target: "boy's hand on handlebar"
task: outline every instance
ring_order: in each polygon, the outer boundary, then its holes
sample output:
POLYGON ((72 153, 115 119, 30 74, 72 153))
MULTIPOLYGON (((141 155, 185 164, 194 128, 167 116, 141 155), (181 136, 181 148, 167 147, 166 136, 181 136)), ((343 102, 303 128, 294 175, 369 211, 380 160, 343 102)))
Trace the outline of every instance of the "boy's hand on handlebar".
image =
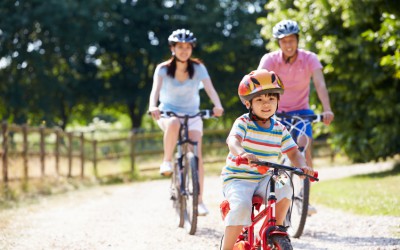
POLYGON ((221 107, 213 107, 213 114, 215 117, 219 117, 223 115, 224 109, 221 107))
MULTIPOLYGON (((306 174, 312 176, 314 176, 314 172, 313 168, 312 168, 308 166, 303 166, 305 167, 301 167, 302 171, 306 174)), ((305 176, 300 176, 301 179, 305 179, 305 176)))
POLYGON ((254 154, 245 152, 245 153, 242 154, 237 157, 239 157, 243 159, 243 158, 247 159, 249 165, 253 167, 255 167, 258 165, 250 163, 253 162, 258 161, 258 159, 254 154))
POLYGON ((158 107, 151 107, 150 106, 149 111, 153 119, 157 120, 160 119, 160 111, 158 107))
POLYGON ((256 164, 252 164, 251 162, 256 162, 260 160, 253 154, 247 152, 237 156, 238 158, 247 159, 248 164, 252 167, 258 168, 257 169, 260 174, 264 174, 268 171, 268 167, 264 166, 260 166, 256 164))

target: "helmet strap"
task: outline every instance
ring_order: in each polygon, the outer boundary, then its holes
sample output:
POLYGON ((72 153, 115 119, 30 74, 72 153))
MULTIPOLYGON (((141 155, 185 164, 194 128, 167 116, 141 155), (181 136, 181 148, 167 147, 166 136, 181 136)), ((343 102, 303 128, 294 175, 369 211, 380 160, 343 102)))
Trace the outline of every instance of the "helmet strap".
MULTIPOLYGON (((253 111, 251 105, 252 105, 250 101, 249 114, 249 116, 252 121, 260 121, 264 123, 264 124, 273 117, 273 115, 265 119, 260 117, 253 113, 253 111)), ((277 104, 276 112, 278 110, 279 104, 277 104)))
POLYGON ((249 116, 252 121, 262 121, 260 122, 265 123, 272 117, 270 117, 266 119, 260 117, 253 113, 252 108, 250 105, 249 110, 249 116))
POLYGON ((187 60, 185 61, 180 60, 175 54, 173 51, 172 55, 175 59, 177 62, 183 63, 187 62, 187 60))
POLYGON ((289 57, 285 60, 285 64, 291 63, 290 62, 290 61, 292 58, 297 56, 298 52, 297 48, 296 51, 296 52, 293 56, 289 57))

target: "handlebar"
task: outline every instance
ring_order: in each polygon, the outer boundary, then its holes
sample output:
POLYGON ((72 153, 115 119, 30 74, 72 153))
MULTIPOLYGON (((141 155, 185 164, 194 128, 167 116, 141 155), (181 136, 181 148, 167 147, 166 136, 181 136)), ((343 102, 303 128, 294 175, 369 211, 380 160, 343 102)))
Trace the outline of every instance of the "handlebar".
POLYGON ((296 115, 284 113, 276 113, 276 116, 283 119, 302 119, 307 120, 313 122, 323 122, 324 118, 324 115, 322 114, 316 114, 300 115, 296 114, 296 115))
MULTIPOLYGON (((314 171, 314 175, 312 176, 304 173, 304 170, 301 168, 297 168, 283 165, 266 161, 252 161, 251 164, 255 164, 260 173, 264 174, 269 168, 273 168, 278 169, 290 171, 297 175, 301 176, 305 176, 309 177, 311 182, 315 181, 319 181, 318 175, 318 171, 314 171)), ((240 156, 237 156, 235 161, 237 166, 241 164, 249 164, 248 159, 240 156)))
MULTIPOLYGON (((214 114, 213 110, 209 110, 207 109, 205 110, 201 110, 197 113, 193 115, 182 114, 178 114, 172 111, 160 111, 160 114, 163 114, 169 116, 173 116, 179 118, 193 118, 199 116, 203 119, 207 119, 214 118, 214 114)), ((149 114, 151 114, 150 110, 148 113, 149 114)))

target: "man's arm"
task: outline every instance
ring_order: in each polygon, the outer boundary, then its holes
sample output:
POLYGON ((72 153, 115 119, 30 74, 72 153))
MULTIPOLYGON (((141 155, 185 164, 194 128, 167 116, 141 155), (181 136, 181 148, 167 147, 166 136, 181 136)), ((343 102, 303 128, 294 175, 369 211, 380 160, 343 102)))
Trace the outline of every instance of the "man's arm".
POLYGON ((325 124, 328 125, 333 121, 334 117, 334 115, 331 109, 329 96, 324 77, 323 73, 321 69, 315 69, 312 76, 313 80, 319 99, 321 102, 323 107, 324 121, 325 124))

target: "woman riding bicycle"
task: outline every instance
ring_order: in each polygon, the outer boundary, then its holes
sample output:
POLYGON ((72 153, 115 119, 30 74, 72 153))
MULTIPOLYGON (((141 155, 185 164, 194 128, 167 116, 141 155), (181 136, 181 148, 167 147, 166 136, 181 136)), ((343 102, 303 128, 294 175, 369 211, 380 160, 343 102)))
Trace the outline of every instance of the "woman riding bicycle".
MULTIPOLYGON (((192 57, 192 52, 197 40, 191 31, 186 29, 179 29, 172 32, 168 39, 172 56, 169 60, 163 62, 156 67, 153 80, 153 87, 150 95, 149 110, 152 116, 157 122, 159 126, 164 132, 163 144, 164 146, 164 152, 163 161, 160 167, 160 175, 169 176, 172 174, 172 160, 179 133, 180 121, 175 117, 162 117, 159 111, 172 111, 179 114, 195 114, 199 111, 200 103, 199 90, 203 87, 214 105, 213 112, 216 117, 223 115, 223 109, 218 95, 215 89, 205 66, 200 60, 192 57)), ((198 154, 200 191, 198 211, 200 215, 206 215, 208 211, 202 200, 202 196, 204 188, 204 171, 201 148, 203 124, 201 117, 197 117, 189 120, 189 136, 191 140, 198 142, 198 154)))
MULTIPOLYGON (((329 97, 322 70, 322 65, 317 57, 315 53, 298 48, 300 30, 297 22, 290 20, 284 20, 273 26, 273 37, 278 40, 280 50, 268 53, 263 56, 257 69, 264 69, 271 70, 277 73, 285 84, 285 94, 281 98, 278 112, 283 112, 294 115, 309 115, 314 113, 310 108, 309 100, 310 88, 310 80, 313 82, 319 98, 323 107, 324 124, 328 125, 333 121, 334 115, 331 109, 329 97)), ((312 138, 312 128, 310 123, 306 123, 305 133, 309 138, 310 145, 305 152, 308 166, 313 166, 312 161, 312 150, 311 146, 312 138)), ((298 143, 302 148, 306 142, 306 138, 298 138, 298 143)), ((316 213, 316 209, 309 206, 309 214, 316 213)), ((297 131, 301 131, 304 123, 299 123, 297 131)))
MULTIPOLYGON (((265 197, 268 183, 270 178, 268 174, 260 172, 249 164, 242 164, 236 167, 236 160, 237 156, 253 161, 262 160, 276 163, 280 153, 287 154, 294 166, 303 167, 306 174, 313 175, 313 170, 306 165, 306 161, 298 149, 286 127, 273 118, 278 106, 280 96, 283 92, 283 86, 278 76, 274 72, 262 69, 256 70, 245 76, 239 84, 238 95, 249 112, 237 118, 227 139, 229 150, 225 166, 222 171, 221 176, 223 183, 223 193, 230 206, 230 210, 225 219, 225 230, 223 242, 223 249, 232 249, 243 227, 251 224, 252 197, 256 194, 265 197)), ((285 185, 281 188, 276 189, 277 204, 276 209, 276 224, 280 226, 280 230, 285 230, 284 223, 285 217, 289 207, 292 194, 291 185, 285 185)))

